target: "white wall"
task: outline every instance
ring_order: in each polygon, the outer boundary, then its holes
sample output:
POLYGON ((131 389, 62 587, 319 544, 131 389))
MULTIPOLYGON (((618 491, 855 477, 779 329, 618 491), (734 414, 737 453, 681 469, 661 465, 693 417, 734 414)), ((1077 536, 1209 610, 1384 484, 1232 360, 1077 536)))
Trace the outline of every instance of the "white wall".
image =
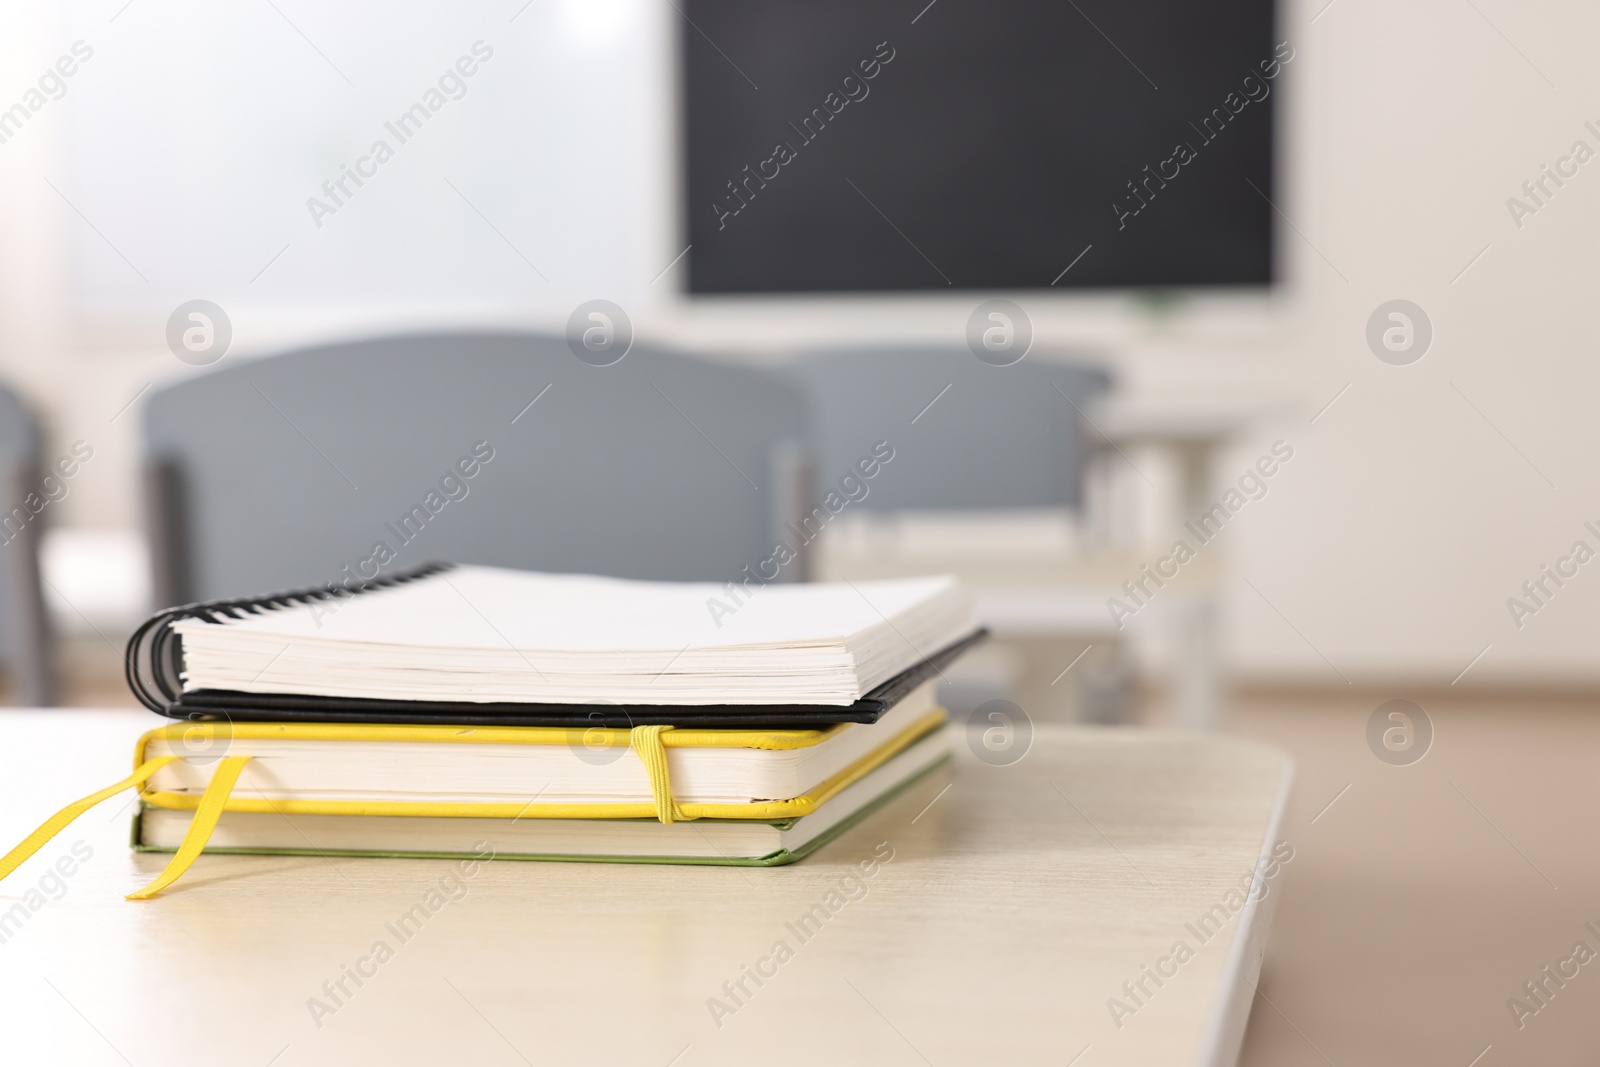
MULTIPOLYGON (((181 300, 206 296, 231 312, 237 359, 295 341, 431 321, 559 326, 577 302, 601 295, 628 307, 643 334, 757 359, 837 337, 958 339, 974 299, 678 304, 666 266, 682 248, 673 225, 668 39, 680 16, 656 0, 534 0, 463 12, 369 3, 329 9, 289 1, 245 11, 113 1, 71 17, 34 2, 0 11, 0 108, 78 38, 92 42, 96 55, 0 154, 0 369, 47 413, 56 450, 81 436, 98 448, 57 518, 89 526, 134 522, 135 419, 118 411, 152 379, 191 372, 163 349, 165 314, 181 300), (312 225, 303 201, 476 39, 493 42, 495 61, 324 228, 312 225)), ((1292 281, 1276 300, 1197 299, 1157 319, 1123 297, 1026 299, 1041 345, 1094 345, 1111 355, 1131 389, 1152 393, 1269 397, 1283 412, 1221 465, 1231 477, 1275 437, 1293 442, 1296 458, 1226 534, 1236 566, 1228 601, 1229 654, 1242 671, 1320 681, 1448 682, 1489 644, 1464 681, 1600 681, 1591 618, 1600 604, 1600 562, 1590 566, 1518 631, 1504 601, 1581 536, 1584 519, 1600 520, 1591 311, 1600 163, 1585 167, 1535 216, 1513 225, 1505 200, 1580 137, 1599 151, 1600 101, 1586 47, 1600 29, 1600 14, 1571 0, 1532 8, 1497 0, 1409 5, 1289 3, 1281 34, 1298 52, 1280 85, 1288 167, 1283 246, 1292 281), (1412 367, 1381 364, 1365 346, 1366 318, 1379 303, 1400 296, 1421 304, 1436 328, 1431 352, 1412 367)))

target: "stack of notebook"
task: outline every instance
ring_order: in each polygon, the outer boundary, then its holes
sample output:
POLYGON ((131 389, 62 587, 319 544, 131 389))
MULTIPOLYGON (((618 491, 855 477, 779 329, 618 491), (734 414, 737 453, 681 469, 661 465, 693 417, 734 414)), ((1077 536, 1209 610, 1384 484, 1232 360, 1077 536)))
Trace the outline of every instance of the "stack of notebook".
POLYGON ((964 591, 949 577, 834 584, 749 586, 642 582, 464 566, 432 565, 352 591, 315 590, 172 609, 149 620, 129 643, 129 682, 141 702, 179 721, 141 737, 131 778, 64 811, 0 863, 0 878, 86 806, 130 786, 140 790, 134 846, 178 853, 166 873, 138 896, 152 895, 176 878, 202 852, 481 856, 484 842, 501 858, 775 865, 799 859, 845 829, 948 756, 944 716, 933 697, 942 667, 981 637, 964 591))

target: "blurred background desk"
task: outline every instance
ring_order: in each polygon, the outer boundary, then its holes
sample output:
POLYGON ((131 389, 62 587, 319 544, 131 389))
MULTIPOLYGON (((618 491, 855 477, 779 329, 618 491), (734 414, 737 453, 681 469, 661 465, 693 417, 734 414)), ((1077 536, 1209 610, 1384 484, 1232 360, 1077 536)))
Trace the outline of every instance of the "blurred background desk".
POLYGON ((965 658, 948 674, 955 683, 946 698, 956 710, 999 697, 1014 700, 1032 715, 1054 721, 1127 722, 1142 686, 1161 693, 1159 715, 1172 724, 1206 730, 1216 725, 1220 694, 1215 598, 1225 558, 1217 553, 1202 553, 1131 618, 1120 618, 1109 609, 1112 597, 1132 604, 1121 586, 1163 553, 1140 555, 1135 548, 1111 549, 1085 537, 1082 525, 1069 513, 1038 511, 988 515, 907 513, 852 519, 829 530, 816 555, 816 577, 823 580, 878 578, 942 572, 955 573, 972 589, 980 618, 993 630, 995 642, 965 658))
MULTIPOLYGON (((1227 555, 1214 549, 1200 554, 1130 619, 1111 612, 1112 597, 1136 605, 1124 588, 1167 551, 1187 520, 1204 512, 1214 491, 1211 474, 1218 454, 1266 412, 1259 405, 1187 397, 1145 398, 1113 395, 1058 403, 1077 419, 1075 434, 1081 437, 1065 506, 936 507, 927 501, 895 510, 880 501, 874 510, 845 514, 828 528, 813 557, 813 576, 823 580, 891 577, 946 571, 957 574, 974 590, 981 616, 998 638, 994 646, 956 667, 947 700, 957 710, 1002 697, 1016 701, 1031 717, 1115 723, 1129 720, 1141 684, 1161 687, 1164 720, 1187 728, 1212 729, 1219 720, 1221 696, 1218 595, 1227 555)), ((1003 483, 1007 451, 996 447, 983 464, 1003 483)))

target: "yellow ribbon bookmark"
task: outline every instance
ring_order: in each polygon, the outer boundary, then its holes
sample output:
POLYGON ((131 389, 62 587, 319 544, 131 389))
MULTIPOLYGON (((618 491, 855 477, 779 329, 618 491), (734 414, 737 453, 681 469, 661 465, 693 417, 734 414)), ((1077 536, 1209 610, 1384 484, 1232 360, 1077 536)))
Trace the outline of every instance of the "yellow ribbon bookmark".
MULTIPOLYGON (((201 855, 217 825, 249 756, 229 756, 220 760, 200 800, 196 812, 175 855, 161 874, 144 888, 127 896, 128 901, 150 899, 177 881, 201 855)), ((157 771, 181 757, 168 756, 151 759, 141 764, 130 776, 115 784, 65 806, 0 860, 0 879, 4 879, 79 816, 96 805, 130 787, 142 787, 157 771)), ((633 727, 630 733, 630 744, 642 761, 650 783, 658 819, 665 824, 689 820, 672 795, 667 755, 661 734, 674 728, 668 724, 633 727)))
MULTIPOLYGON (((162 874, 142 890, 128 896, 129 900, 148 899, 173 883, 187 870, 202 851, 214 829, 224 806, 249 756, 223 758, 204 793, 195 816, 177 853, 162 874)), ((8 876, 77 818, 96 805, 128 788, 142 787, 157 771, 180 757, 168 756, 147 760, 125 779, 68 805, 52 816, 0 860, 0 881, 8 876)))
POLYGON ((96 805, 128 788, 140 786, 162 767, 179 757, 162 757, 147 761, 135 770, 130 776, 115 784, 74 802, 60 810, 3 857, 0 857, 0 879, 4 879, 78 817, 96 805))
POLYGON ((215 828, 225 805, 249 756, 235 756, 222 759, 207 786, 194 817, 177 852, 164 871, 145 888, 127 896, 127 900, 142 900, 151 898, 169 886, 185 873, 201 853, 215 828))
POLYGON ((671 792, 666 750, 661 738, 661 733, 674 728, 668 725, 635 726, 630 733, 630 743, 643 763, 649 779, 656 806, 658 819, 665 824, 688 820, 679 807, 671 792))

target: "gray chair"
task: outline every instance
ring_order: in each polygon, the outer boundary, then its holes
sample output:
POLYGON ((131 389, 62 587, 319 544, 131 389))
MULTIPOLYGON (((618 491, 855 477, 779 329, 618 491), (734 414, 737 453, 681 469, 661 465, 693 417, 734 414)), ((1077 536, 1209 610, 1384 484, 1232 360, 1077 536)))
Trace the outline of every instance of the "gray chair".
MULTIPOLYGON (((1080 510, 1084 502, 1085 475, 1094 451, 1083 411, 1112 385, 1109 374, 1095 367, 1046 360, 1036 353, 1009 367, 980 362, 967 348, 922 348, 836 349, 800 355, 784 371, 805 387, 814 417, 812 452, 819 465, 813 473, 819 486, 834 483, 878 441, 888 441, 895 456, 855 508, 885 512, 1060 508, 1080 510)), ((1075 674, 1083 718, 1098 721, 1121 720, 1127 709, 1130 677, 1124 644, 1107 623, 1071 623, 1052 627, 1049 638, 1089 642, 1096 652, 1075 674)), ((947 679, 941 699, 956 714, 970 712, 996 693, 987 686, 955 686, 947 679)), ((1103 614, 1099 597, 1074 597, 1074 619, 1099 620, 1103 614)), ((1003 619, 990 618, 1001 639, 1034 640, 1040 636, 1033 626, 1015 633, 1003 619)))
POLYGON ((1082 506, 1085 467, 1089 457, 1081 410, 1110 387, 1110 376, 1098 368, 1046 361, 1035 355, 1009 367, 988 366, 963 349, 906 348, 839 350, 807 354, 784 368, 808 390, 815 416, 813 446, 819 483, 834 481, 877 441, 886 439, 895 450, 892 477, 878 478, 860 507, 881 510, 944 510, 1082 506))
POLYGON ((12 691, 21 705, 52 706, 56 696, 51 637, 42 591, 39 549, 43 525, 47 517, 40 455, 39 432, 29 410, 16 395, 0 386, 0 526, 0 657, 10 678, 12 691))
POLYGON ((770 558, 781 525, 799 511, 805 418, 800 390, 784 380, 751 368, 712 363, 636 345, 615 365, 599 367, 578 360, 562 338, 508 333, 413 335, 303 349, 264 359, 244 360, 153 391, 143 409, 155 592, 162 605, 317 585, 374 569, 382 545, 392 553, 382 573, 434 560, 657 579, 725 581, 770 558))

